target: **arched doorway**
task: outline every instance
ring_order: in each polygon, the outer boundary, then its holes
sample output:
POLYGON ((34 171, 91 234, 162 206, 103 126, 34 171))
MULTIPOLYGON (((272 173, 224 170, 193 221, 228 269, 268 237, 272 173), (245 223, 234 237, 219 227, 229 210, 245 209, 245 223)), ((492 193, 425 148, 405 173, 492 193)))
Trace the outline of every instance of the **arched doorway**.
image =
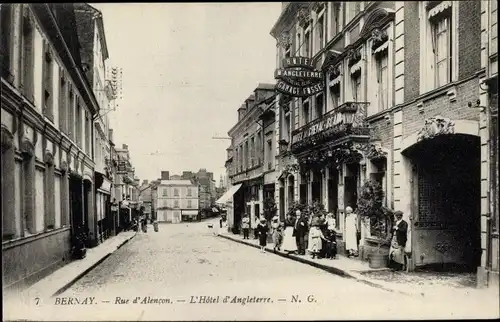
POLYGON ((467 134, 443 134, 420 140, 404 150, 403 154, 411 161, 411 174, 410 178, 412 195, 411 209, 412 237, 412 258, 416 267, 427 267, 443 269, 465 269, 473 272, 480 264, 481 253, 480 236, 480 207, 481 203, 480 194, 480 171, 481 161, 479 136, 467 134))

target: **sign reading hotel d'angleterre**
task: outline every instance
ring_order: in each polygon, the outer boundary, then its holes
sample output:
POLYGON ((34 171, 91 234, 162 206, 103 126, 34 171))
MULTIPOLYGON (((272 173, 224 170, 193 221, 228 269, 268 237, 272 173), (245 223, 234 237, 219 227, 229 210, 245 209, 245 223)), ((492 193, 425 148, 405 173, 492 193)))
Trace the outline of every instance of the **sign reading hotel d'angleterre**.
POLYGON ((275 88, 278 92, 294 97, 308 97, 313 95, 322 91, 324 87, 323 76, 324 78, 323 72, 316 70, 314 61, 310 58, 306 57, 292 57, 283 59, 283 68, 277 69, 275 72, 275 78, 277 81, 275 88))

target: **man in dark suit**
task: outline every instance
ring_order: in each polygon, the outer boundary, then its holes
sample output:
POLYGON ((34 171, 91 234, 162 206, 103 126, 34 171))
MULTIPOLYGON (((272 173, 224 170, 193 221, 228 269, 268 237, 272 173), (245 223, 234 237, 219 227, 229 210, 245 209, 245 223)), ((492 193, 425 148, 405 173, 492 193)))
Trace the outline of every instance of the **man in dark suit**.
POLYGON ((407 240, 408 223, 403 219, 403 211, 396 211, 394 214, 396 220, 395 224, 393 228, 393 235, 389 255, 390 253, 390 262, 391 266, 395 269, 402 270, 405 266, 405 248, 407 240))
POLYGON ((305 235, 307 234, 308 228, 308 224, 307 220, 304 215, 302 215, 300 210, 296 210, 296 219, 294 227, 294 235, 296 239, 297 247, 299 256, 300 255, 305 255, 305 235))

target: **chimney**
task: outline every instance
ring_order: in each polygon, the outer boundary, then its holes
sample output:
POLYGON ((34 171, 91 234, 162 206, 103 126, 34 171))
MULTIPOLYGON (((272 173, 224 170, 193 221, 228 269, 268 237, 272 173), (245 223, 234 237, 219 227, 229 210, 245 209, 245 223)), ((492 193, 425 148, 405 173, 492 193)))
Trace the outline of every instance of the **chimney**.
POLYGON ((161 180, 169 180, 169 171, 161 171, 161 180))
POLYGON ((239 121, 243 118, 246 113, 247 108, 246 105, 247 104, 243 104, 237 111, 238 111, 238 121, 239 121))
POLYGON ((109 139, 112 143, 113 141, 113 129, 109 129, 109 139))
POLYGON ((148 184, 148 180, 143 180, 142 186, 143 185, 147 185, 148 184))
POLYGON ((127 150, 128 150, 128 145, 124 144, 122 145, 122 149, 127 150))

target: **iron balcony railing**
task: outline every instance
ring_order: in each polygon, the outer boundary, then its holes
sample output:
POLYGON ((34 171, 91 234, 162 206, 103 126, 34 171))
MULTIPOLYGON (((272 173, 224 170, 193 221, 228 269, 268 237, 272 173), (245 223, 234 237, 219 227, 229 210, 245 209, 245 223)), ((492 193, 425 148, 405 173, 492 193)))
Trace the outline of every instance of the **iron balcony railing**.
POLYGON ((352 135, 369 136, 370 130, 365 122, 366 116, 366 106, 370 103, 364 102, 346 102, 316 119, 293 131, 292 136, 291 148, 293 152, 299 149, 306 148, 310 145, 318 144, 323 142, 336 140, 346 136, 352 135))

